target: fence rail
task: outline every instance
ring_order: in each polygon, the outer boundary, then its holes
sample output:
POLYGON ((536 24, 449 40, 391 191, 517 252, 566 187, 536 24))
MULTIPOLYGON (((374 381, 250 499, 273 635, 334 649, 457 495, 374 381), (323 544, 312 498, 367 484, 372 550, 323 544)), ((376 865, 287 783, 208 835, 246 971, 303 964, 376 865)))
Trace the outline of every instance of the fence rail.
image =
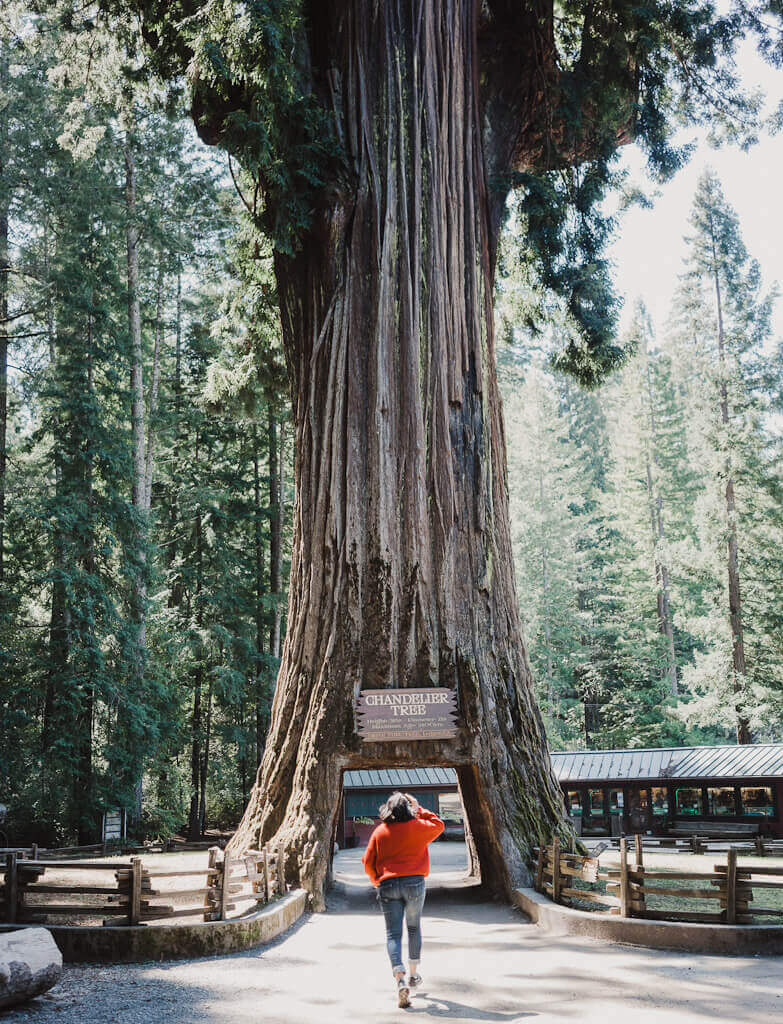
POLYGON ((7 851, 0 900, 0 922, 31 924, 51 923, 50 918, 101 918, 104 926, 137 925, 167 918, 200 917, 205 921, 222 921, 241 904, 265 904, 286 891, 282 857, 276 849, 266 848, 238 857, 214 847, 208 851, 207 863, 203 868, 172 870, 145 868, 141 857, 133 857, 128 861, 57 861, 28 857, 16 850, 7 851), (52 880, 52 873, 63 870, 106 874, 114 877, 98 884, 91 878, 83 884, 77 880, 52 880), (168 880, 164 888, 158 887, 162 878, 168 880), (183 882, 170 888, 171 880, 183 882))
POLYGON ((645 868, 643 837, 636 835, 631 850, 627 838, 621 838, 619 848, 620 862, 618 867, 601 868, 598 858, 563 852, 557 838, 550 846, 537 849, 536 890, 551 896, 555 903, 578 902, 601 905, 604 913, 630 917, 700 923, 750 924, 758 917, 783 919, 783 867, 738 865, 736 847, 727 852, 726 864, 714 864, 712 872, 665 871, 645 868), (651 906, 648 900, 667 897, 696 902, 699 909, 668 909, 651 906), (758 906, 755 899, 771 891, 781 894, 780 906, 758 906), (579 888, 577 881, 586 886, 603 884, 604 888, 579 888))
POLYGON ((34 843, 28 847, 12 846, 0 847, 0 867, 11 852, 27 859, 40 860, 77 859, 92 855, 105 856, 142 855, 155 853, 207 851, 215 846, 221 848, 227 843, 225 839, 198 841, 182 840, 176 837, 144 843, 110 840, 92 845, 51 848, 46 848, 34 843))
MULTIPOLYGON (((722 836, 716 834, 708 835, 698 832, 688 836, 642 836, 644 850, 652 851, 695 854, 709 854, 716 847, 724 847, 728 845, 740 852, 756 856, 783 856, 783 839, 764 837, 758 835, 744 838, 733 836, 729 833, 722 836)), ((618 848, 622 837, 601 837, 600 842, 618 848)))

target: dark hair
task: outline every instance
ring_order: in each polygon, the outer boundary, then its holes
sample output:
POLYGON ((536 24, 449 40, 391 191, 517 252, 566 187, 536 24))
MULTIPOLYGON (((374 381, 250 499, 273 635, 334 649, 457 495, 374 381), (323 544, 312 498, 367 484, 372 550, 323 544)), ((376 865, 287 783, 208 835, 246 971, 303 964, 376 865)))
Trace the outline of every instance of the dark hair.
POLYGON ((389 824, 402 822, 412 820, 414 816, 411 806, 407 798, 400 792, 394 792, 379 809, 379 816, 381 821, 389 824))

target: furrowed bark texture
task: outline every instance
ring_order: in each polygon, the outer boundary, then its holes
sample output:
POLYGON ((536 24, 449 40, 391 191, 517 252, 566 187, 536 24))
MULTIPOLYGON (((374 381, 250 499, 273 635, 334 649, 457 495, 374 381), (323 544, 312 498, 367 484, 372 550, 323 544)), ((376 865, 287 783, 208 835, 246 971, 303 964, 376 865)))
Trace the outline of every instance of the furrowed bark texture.
POLYGON ((475 45, 474 2, 355 4, 324 6, 312 33, 329 50, 329 91, 352 179, 322 212, 316 229, 297 258, 278 257, 276 267, 295 410, 297 491, 287 631, 266 750, 248 808, 231 845, 236 850, 276 842, 285 850, 287 879, 298 879, 321 910, 343 769, 374 765, 455 765, 484 882, 499 895, 528 878, 529 846, 565 826, 522 640, 512 567, 503 429, 493 353, 492 264, 475 45), (353 702, 361 688, 443 685, 457 689, 462 728, 456 740, 363 744, 354 732, 353 702))

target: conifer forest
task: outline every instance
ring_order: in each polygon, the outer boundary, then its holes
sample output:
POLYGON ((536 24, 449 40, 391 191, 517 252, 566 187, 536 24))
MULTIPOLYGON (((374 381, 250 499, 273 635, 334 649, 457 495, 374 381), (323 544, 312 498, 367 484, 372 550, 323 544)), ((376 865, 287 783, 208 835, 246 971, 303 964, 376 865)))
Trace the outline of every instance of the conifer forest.
MULTIPOLYGON (((311 187, 322 187, 320 156, 298 153, 296 204, 278 198, 293 192, 273 122, 255 124, 270 148, 256 176, 239 145, 205 146, 194 125, 187 69, 172 75, 163 32, 157 40, 160 67, 141 55, 155 33, 120 13, 122 4, 8 3, 0 15, 0 794, 14 843, 93 843, 107 807, 128 807, 132 833, 146 838, 235 828, 250 798, 265 746, 289 618, 289 576, 302 588, 297 546, 306 497, 295 492, 304 434, 297 434, 294 354, 283 343, 284 319, 296 320, 291 294, 281 295, 281 261, 296 253, 311 187)), ((561 245, 542 223, 543 177, 504 198, 494 282, 494 346, 503 418, 514 581, 538 705, 552 750, 781 741, 783 728, 783 348, 773 326, 780 266, 762 266, 744 241, 743 226, 717 173, 705 170, 677 235, 688 242, 667 322, 655 324, 642 301, 629 296, 624 320, 602 277, 588 282, 578 308, 566 299, 561 245), (599 336, 604 363, 579 362, 580 338, 599 336), (599 306, 608 311, 600 328, 587 322, 599 306)), ((613 219, 596 215, 583 230, 579 260, 596 267, 613 219)), ((587 177, 563 190, 553 170, 551 203, 594 202, 587 177)), ((648 129, 660 175, 673 173, 684 159, 648 129)), ((752 99, 734 98, 746 125, 755 115, 752 99)), ((286 32, 296 4, 275 3, 286 32)), ((231 61, 242 62, 230 45, 239 22, 223 29, 231 61)), ((600 187, 612 187, 607 154, 600 187)), ((231 130, 246 131, 235 110, 231 130)))

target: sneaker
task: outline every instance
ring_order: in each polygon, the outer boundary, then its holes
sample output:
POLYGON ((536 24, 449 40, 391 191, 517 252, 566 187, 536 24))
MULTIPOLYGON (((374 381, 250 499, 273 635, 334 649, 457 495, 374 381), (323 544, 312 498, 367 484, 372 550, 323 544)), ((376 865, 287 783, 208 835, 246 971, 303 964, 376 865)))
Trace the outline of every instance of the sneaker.
POLYGON ((421 986, 422 982, 422 976, 417 972, 409 975, 408 983, 410 990, 421 986))
POLYGON ((401 1009, 410 1006, 409 993, 409 988, 403 975, 397 981, 398 1005, 401 1009))

